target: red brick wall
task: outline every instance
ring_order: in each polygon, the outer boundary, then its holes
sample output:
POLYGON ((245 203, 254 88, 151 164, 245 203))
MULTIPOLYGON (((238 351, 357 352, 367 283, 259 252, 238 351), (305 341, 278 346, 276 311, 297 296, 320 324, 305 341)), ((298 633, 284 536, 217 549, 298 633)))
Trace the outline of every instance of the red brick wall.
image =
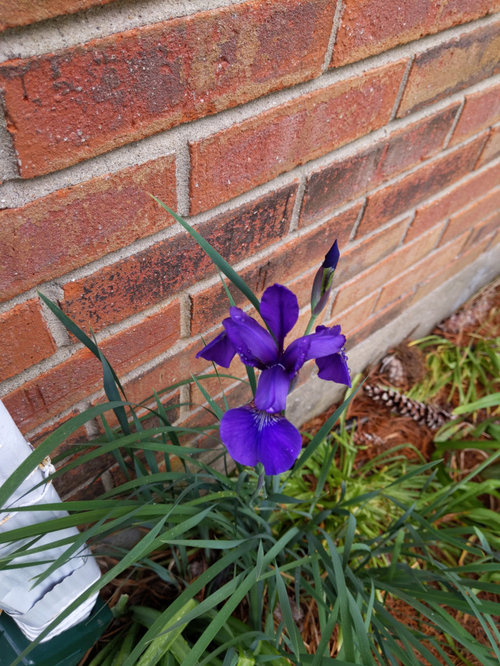
MULTIPOLYGON (((489 251, 499 239, 500 121, 500 2, 493 0, 227 0, 178 3, 151 0, 140 12, 132 1, 83 0, 15 3, 0 1, 0 28, 5 45, 0 49, 0 87, 3 109, 0 157, 0 396, 23 431, 35 439, 102 396, 99 363, 67 334, 39 302, 36 289, 52 297, 86 330, 92 329, 123 381, 131 399, 138 400, 206 366, 193 358, 202 337, 209 340, 227 309, 223 290, 210 262, 174 221, 147 196, 150 191, 188 218, 258 292, 277 281, 293 287, 306 314, 312 275, 335 236, 343 251, 334 292, 323 322, 342 323, 352 347, 489 251)), ((184 387, 167 395, 169 402, 203 401, 198 391, 184 387)), ((172 412, 181 419, 190 416, 186 406, 172 412)))

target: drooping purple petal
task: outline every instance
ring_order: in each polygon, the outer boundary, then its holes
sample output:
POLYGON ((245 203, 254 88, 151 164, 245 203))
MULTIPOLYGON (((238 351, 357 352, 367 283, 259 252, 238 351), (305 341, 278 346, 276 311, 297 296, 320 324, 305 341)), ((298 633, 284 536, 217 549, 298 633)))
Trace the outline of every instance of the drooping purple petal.
POLYGON ((299 308, 297 299, 294 293, 287 288, 279 284, 275 284, 265 290, 261 298, 260 313, 263 319, 269 327, 278 342, 280 349, 282 349, 284 339, 287 334, 294 326, 297 321, 299 313, 299 308))
POLYGON ((278 350, 275 342, 269 332, 267 331, 251 317, 237 307, 231 307, 230 312, 230 318, 224 319, 223 324, 227 334, 236 351, 245 365, 256 367, 262 369, 268 365, 275 362, 278 357, 278 350))
POLYGON ((329 356, 320 357, 316 361, 318 368, 318 375, 321 379, 333 381, 351 387, 351 382, 349 373, 349 369, 347 365, 347 357, 341 350, 340 352, 329 356))
POLYGON ((308 336, 310 342, 308 351, 307 352, 307 359, 316 359, 320 357, 327 356, 339 352, 345 343, 345 336, 340 333, 340 326, 334 326, 330 328, 323 326, 318 326, 315 333, 308 336))
POLYGON ((196 354, 196 358, 202 357, 206 360, 215 362, 223 367, 228 368, 236 352, 235 348, 224 331, 215 338, 196 354))
POLYGON ((290 383, 290 376, 281 365, 275 365, 270 368, 263 370, 259 378, 255 399, 255 404, 258 409, 273 413, 279 412, 285 409, 290 383))
POLYGON ((283 417, 277 417, 272 415, 268 415, 264 412, 261 418, 262 422, 259 441, 259 461, 263 464, 266 475, 274 475, 279 474, 288 470, 292 467, 298 457, 301 450, 302 440, 300 433, 288 420, 283 417))
POLYGON ((308 353, 310 345, 310 336, 304 336, 295 340, 288 346, 283 355, 281 361, 284 366, 291 376, 295 375, 298 372, 305 362, 309 358, 308 353))
POLYGON ((255 409, 248 405, 229 410, 224 415, 220 424, 220 436, 230 455, 235 461, 244 465, 254 466, 259 462, 258 457, 258 449, 259 431, 255 417, 255 409))
POLYGON ((301 447, 301 436, 297 429, 284 417, 270 414, 264 411, 260 411, 249 405, 227 411, 221 420, 220 433, 221 438, 232 458, 241 464, 253 466, 261 462, 267 475, 279 474, 291 468, 300 453, 301 447))

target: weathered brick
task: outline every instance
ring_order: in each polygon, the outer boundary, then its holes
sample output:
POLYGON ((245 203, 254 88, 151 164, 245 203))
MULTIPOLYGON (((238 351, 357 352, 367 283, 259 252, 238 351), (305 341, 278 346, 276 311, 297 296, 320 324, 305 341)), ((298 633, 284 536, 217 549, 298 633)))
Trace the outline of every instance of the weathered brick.
MULTIPOLYGON (((417 289, 414 298, 414 302, 418 301, 434 290, 441 284, 445 282, 478 258, 486 249, 491 240, 491 236, 483 239, 465 252, 462 252, 459 258, 452 262, 440 261, 438 267, 435 263, 432 268, 437 269, 420 284, 417 289), (445 266, 444 270, 440 270, 445 266)), ((465 233, 461 238, 456 240, 456 246, 460 246, 460 240, 462 244, 467 237, 465 233)), ((468 246, 469 241, 465 240, 465 247, 468 246)))
MULTIPOLYGON (((334 312, 341 312, 381 287, 395 275, 403 272, 410 266, 425 257, 435 246, 442 231, 443 225, 426 233, 411 243, 407 243, 381 260, 370 266, 366 266, 364 270, 359 272, 351 282, 342 285, 338 290, 334 304, 334 312)), ((360 247, 364 246, 363 242, 360 247)))
MULTIPOLYGON (((42 428, 37 430, 35 434, 30 434, 29 441, 32 446, 36 448, 52 433, 59 427, 65 424, 72 418, 79 415, 80 413, 76 408, 70 412, 70 414, 49 425, 42 426, 42 428)), ((84 442, 88 440, 87 432, 84 426, 80 426, 77 430, 73 432, 57 450, 58 453, 69 448, 73 444, 80 442, 84 442)), ((51 457, 54 458, 56 454, 50 453, 51 457)))
POLYGON ((345 5, 331 61, 331 67, 339 66, 362 59, 445 29, 483 16, 499 7, 499 3, 495 0, 492 4, 491 0, 454 0, 444 3, 440 0, 348 0, 345 5))
POLYGON ((179 124, 241 104, 272 91, 304 81, 320 74, 331 28, 334 5, 328 0, 253 0, 245 3, 210 10, 113 35, 46 55, 4 63, 0 68, 0 81, 3 86, 8 125, 17 152, 21 177, 29 177, 53 171, 179 124))
MULTIPOLYGON (((260 297, 265 288, 275 283, 288 284, 296 277, 312 266, 319 266, 334 239, 337 238, 341 250, 348 241, 361 207, 360 203, 355 205, 311 231, 280 245, 264 258, 254 263, 241 272, 241 276, 254 292, 260 297)), ((228 302, 222 285, 218 284, 203 290, 195 292, 191 295, 192 309, 191 334, 195 335, 210 328, 227 316, 228 302)), ((230 284, 229 289, 238 307, 247 303, 241 293, 230 284)), ((342 254, 336 275, 341 275, 346 265, 342 254)), ((300 307, 306 304, 306 294, 298 293, 300 307)), ((312 280, 308 288, 310 293, 312 280)))
POLYGON ((405 295, 398 300, 387 307, 383 310, 377 312, 363 325, 351 333, 346 343, 346 349, 348 351, 366 339, 371 335, 391 322, 409 307, 413 300, 413 294, 411 293, 405 295))
POLYGON ((415 217, 408 231, 405 241, 410 241, 436 224, 444 220, 451 214, 466 206, 469 202, 482 197, 500 181, 500 164, 478 173, 473 173, 445 194, 417 209, 415 217))
MULTIPOLYGON (((16 414, 25 431, 36 427, 102 387, 102 371, 100 361, 86 349, 80 349, 66 360, 32 380, 5 397, 4 401, 9 410, 16 414)), ((147 318, 141 323, 102 341, 99 346, 119 375, 123 374, 167 350, 178 339, 179 325, 179 304, 175 302, 158 313, 147 318)))
POLYGON ((18 0, 14 3, 10 0, 0 0, 0 31, 5 29, 29 24, 41 21, 61 15, 69 14, 83 10, 96 5, 103 5, 115 0, 43 0, 42 2, 35 0, 18 0))
POLYGON ((465 104, 458 122, 455 128, 452 136, 450 146, 460 142, 497 122, 500 117, 500 83, 497 86, 466 96, 465 104))
POLYGON ((300 216, 299 225, 301 226, 309 224, 331 213, 346 202, 359 196, 375 186, 376 180, 377 165, 381 163, 383 155, 387 147, 386 142, 379 142, 374 146, 347 158, 340 159, 331 164, 312 173, 306 184, 300 216))
POLYGON ((414 290, 422 281, 427 280, 428 276, 455 261, 463 246, 466 239, 466 234, 429 254, 417 264, 413 264, 410 269, 405 272, 400 274, 383 288, 376 306, 377 310, 383 309, 390 303, 404 295, 414 290))
POLYGON ((342 272, 336 273, 337 280, 342 283, 351 279, 389 255, 397 248, 403 236, 408 223, 408 219, 404 219, 374 234, 343 253, 342 272))
POLYGON ((466 246, 476 247, 486 238, 500 230, 500 210, 498 210, 475 226, 467 242, 466 246))
POLYGON ((349 334, 356 330, 368 320, 372 312, 378 297, 378 293, 374 292, 365 298, 356 303, 351 307, 340 312, 335 303, 328 325, 340 324, 342 332, 349 338, 349 334))
POLYGON ((478 161, 476 168, 480 168, 481 167, 488 162, 497 158, 500 154, 500 125, 496 125, 498 126, 492 128, 489 134, 488 139, 478 161))
POLYGON ((472 228, 478 223, 486 219, 496 212, 500 210, 500 188, 496 189, 485 197, 473 203, 463 211, 451 217, 447 227, 440 242, 441 245, 446 243, 453 238, 472 228))
POLYGON ((207 210, 279 175, 356 139, 383 125, 389 120, 400 82, 406 65, 404 60, 369 71, 362 75, 309 93, 216 134, 192 143, 190 147, 192 169, 190 183, 191 209, 193 213, 207 210))
POLYGON ((421 120, 411 125, 407 128, 393 133, 389 138, 386 153, 378 169, 380 182, 385 180, 416 165, 440 151, 454 120, 460 104, 454 103, 444 109, 421 120))
POLYGON ((439 151, 451 126, 459 105, 453 104, 445 109, 419 121, 404 129, 392 133, 388 139, 379 142, 368 149, 315 171, 307 180, 300 220, 300 224, 307 224, 328 214, 338 206, 378 186, 385 180, 415 165, 439 151))
POLYGON ((357 238, 376 229, 389 220, 399 215, 453 183, 472 169, 484 144, 485 137, 480 137, 466 145, 436 159, 404 177, 369 196, 364 213, 357 231, 357 238))
POLYGON ((61 275, 171 225, 175 221, 147 193, 153 193, 171 207, 176 208, 175 158, 171 156, 157 159, 142 165, 128 168, 52 193, 21 208, 0 210, 0 253, 2 260, 0 267, 0 300, 5 300, 42 282, 61 275))
MULTIPOLYGON (((179 234, 157 243, 142 251, 108 266, 85 278, 67 283, 64 287, 64 310, 79 323, 97 330, 170 297, 181 289, 216 271, 209 258, 186 232, 182 230, 179 234)), ((292 184, 233 210, 215 217, 196 228, 229 262, 234 263, 271 244, 287 233, 295 199, 297 184, 292 184)))
POLYGON ((417 56, 414 60, 398 112, 398 117, 404 116, 426 105, 441 99, 493 75, 499 70, 498 55, 500 48, 500 33, 497 23, 479 28, 472 32, 447 41, 417 56))
POLYGON ((19 373, 53 354, 57 349, 42 317, 39 305, 36 300, 32 299, 13 308, 0 315, 0 338, 2 342, 0 348, 0 382, 19 373))

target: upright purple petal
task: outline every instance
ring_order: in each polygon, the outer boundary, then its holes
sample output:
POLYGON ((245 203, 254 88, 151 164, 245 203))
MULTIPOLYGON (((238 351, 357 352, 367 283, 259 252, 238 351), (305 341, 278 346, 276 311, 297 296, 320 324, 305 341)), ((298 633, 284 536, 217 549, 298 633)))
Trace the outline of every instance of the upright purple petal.
POLYGON ((230 410, 223 415, 220 427, 220 436, 232 458, 241 464, 253 466, 261 462, 267 475, 279 474, 291 468, 300 453, 301 447, 301 436, 297 429, 284 417, 270 414, 264 411, 260 411, 248 405, 230 410))
POLYGON ((347 356, 341 351, 330 356, 325 356, 317 359, 316 363, 318 367, 318 375, 321 379, 333 381, 350 387, 351 383, 349 371, 347 364, 347 356))
POLYGON ((345 336, 340 333, 340 326, 336 326, 329 328, 322 326, 318 326, 315 333, 305 337, 309 339, 310 343, 307 355, 307 359, 316 359, 320 357, 327 356, 339 352, 345 344, 345 336))
POLYGON ((263 319, 269 327, 278 342, 280 349, 282 349, 284 339, 287 334, 294 326, 297 321, 299 313, 299 308, 297 299, 294 293, 287 288, 279 284, 275 284, 265 290, 262 296, 260 308, 260 313, 263 319))
POLYGON ((267 331, 251 317, 237 307, 231 307, 230 312, 230 318, 224 319, 223 324, 227 334, 236 351, 245 365, 256 367, 262 369, 276 361, 278 357, 278 350, 275 342, 269 332, 267 331))
POLYGON ((196 354, 196 358, 202 357, 206 360, 215 362, 223 367, 228 368, 237 351, 235 349, 225 331, 220 334, 204 347, 201 351, 196 354))
POLYGON ((255 404, 258 409, 273 413, 279 412, 285 409, 286 405, 286 401, 290 385, 290 376, 281 365, 276 365, 264 370, 259 378, 255 399, 255 404))

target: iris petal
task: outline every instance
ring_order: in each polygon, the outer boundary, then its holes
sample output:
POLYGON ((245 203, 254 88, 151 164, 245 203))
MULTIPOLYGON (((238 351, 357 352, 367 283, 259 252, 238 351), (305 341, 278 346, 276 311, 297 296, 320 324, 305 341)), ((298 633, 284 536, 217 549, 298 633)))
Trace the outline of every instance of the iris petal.
POLYGON ((282 349, 284 339, 287 334, 294 326, 297 321, 299 313, 299 308, 297 298, 290 290, 279 284, 275 284, 265 290, 261 298, 260 313, 263 319, 269 327, 278 342, 280 349, 282 349))
POLYGON ((301 450, 302 440, 300 433, 288 420, 283 417, 279 417, 267 415, 268 418, 262 416, 262 422, 259 440, 259 451, 258 453, 259 461, 263 464, 266 475, 276 475, 288 470, 293 466, 301 450))
POLYGON ((290 374, 294 375, 300 370, 303 365, 310 357, 308 353, 310 345, 310 336, 304 336, 295 340, 288 346, 283 355, 282 359, 282 363, 290 374))
POLYGON ((315 333, 305 337, 309 339, 310 342, 307 354, 307 359, 315 359, 337 353, 341 350, 345 343, 345 336, 340 333, 340 326, 336 326, 329 328, 322 326, 318 326, 315 333))
POLYGON ((349 386, 350 388, 351 384, 347 362, 347 357, 341 350, 340 352, 329 356, 325 356, 317 359, 316 362, 319 371, 317 376, 322 379, 332 381, 349 386))
POLYGON ((235 409, 231 409, 224 413, 220 426, 220 436, 230 455, 235 461, 244 465, 254 466, 259 462, 258 457, 258 442, 259 432, 254 415, 255 410, 248 406, 244 406, 235 409))
POLYGON ((290 385, 290 376, 281 365, 276 365, 272 367, 264 370, 260 376, 255 397, 255 403, 257 408, 272 413, 280 412, 286 408, 286 401, 290 385))
POLYGON ((204 358, 205 360, 212 361, 226 368, 230 366, 232 360, 236 353, 236 351, 229 339, 225 331, 220 334, 204 347, 201 351, 196 354, 196 358, 204 358))
POLYGON ((248 405, 227 411, 221 420, 220 431, 221 438, 232 458, 241 464, 253 466, 261 462, 267 475, 279 474, 291 468, 300 453, 301 447, 301 436, 295 426, 282 416, 272 415, 248 405))
POLYGON ((230 318, 224 319, 223 324, 227 334, 236 351, 244 364, 262 369, 268 365, 276 362, 278 355, 278 349, 271 335, 251 317, 238 308, 231 306, 230 313, 230 318))

